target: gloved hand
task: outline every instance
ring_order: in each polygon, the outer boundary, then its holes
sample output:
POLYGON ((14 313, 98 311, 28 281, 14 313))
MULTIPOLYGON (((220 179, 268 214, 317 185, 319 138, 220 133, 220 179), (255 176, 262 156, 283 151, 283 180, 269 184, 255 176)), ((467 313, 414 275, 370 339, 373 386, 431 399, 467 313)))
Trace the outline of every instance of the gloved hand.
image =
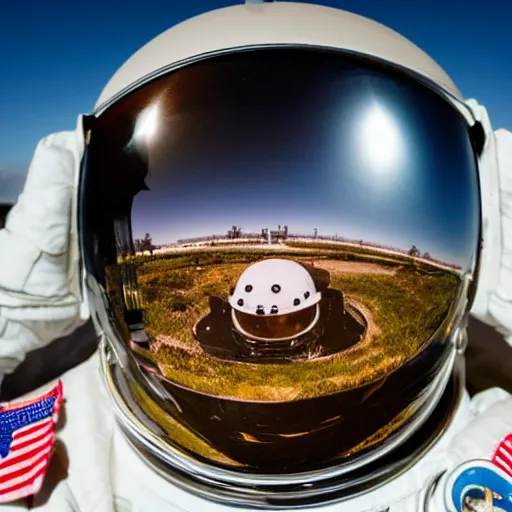
POLYGON ((497 329, 505 336, 509 344, 512 345, 512 132, 501 129, 495 132, 499 172, 500 204, 500 223, 502 240, 500 266, 500 270, 497 287, 489 298, 489 312, 497 329))
POLYGON ((29 351, 42 347, 57 338, 70 333, 87 319, 88 313, 81 305, 79 279, 75 205, 79 170, 84 144, 81 116, 76 131, 55 133, 42 139, 36 148, 23 191, 8 216, 4 229, 0 230, 0 384, 4 375, 13 372, 29 351))
POLYGON ((483 240, 484 250, 481 256, 480 272, 477 293, 471 312, 477 318, 493 327, 503 335, 510 345, 512 345, 512 132, 502 129, 493 131, 485 108, 472 99, 467 102, 475 116, 483 125, 487 138, 486 145, 480 161, 480 176, 482 199, 483 225, 483 240))

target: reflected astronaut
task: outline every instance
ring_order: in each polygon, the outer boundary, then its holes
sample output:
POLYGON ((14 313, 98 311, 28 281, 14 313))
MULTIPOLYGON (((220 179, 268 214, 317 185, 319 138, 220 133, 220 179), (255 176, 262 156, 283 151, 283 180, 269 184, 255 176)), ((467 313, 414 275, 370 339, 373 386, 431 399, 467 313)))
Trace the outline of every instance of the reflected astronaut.
MULTIPOLYGON (((92 318, 102 341, 89 360, 61 375, 66 420, 59 427, 49 470, 35 474, 29 463, 17 467, 10 459, 0 460, 0 500, 6 510, 133 512, 225 512, 239 510, 310 510, 330 512, 457 512, 446 501, 451 474, 460 464, 477 459, 499 461, 502 488, 512 488, 512 468, 495 455, 512 429, 512 397, 502 389, 490 389, 470 399, 463 386, 467 318, 471 314, 496 328, 512 343, 512 133, 493 129, 484 106, 465 98, 438 64, 408 40, 378 23, 338 9, 293 2, 249 2, 200 15, 169 29, 135 53, 108 82, 91 114, 79 117, 76 131, 48 135, 37 146, 23 191, 0 233, 0 377, 11 374, 30 351, 43 347, 92 318), (339 333, 348 320, 342 292, 331 291, 327 277, 288 258, 260 258, 242 272, 227 302, 211 293, 208 316, 202 317, 207 297, 199 291, 177 318, 173 334, 184 353, 153 346, 155 365, 142 364, 130 346, 130 332, 170 321, 166 308, 130 311, 126 300, 106 290, 110 274, 128 262, 135 275, 118 287, 139 300, 137 280, 149 268, 169 280, 167 269, 190 256, 175 241, 194 227, 194 236, 228 212, 230 220, 248 212, 256 225, 261 217, 304 219, 305 211, 330 229, 331 239, 344 228, 365 239, 368 233, 405 238, 420 235, 451 258, 412 282, 396 272, 364 277, 350 292, 373 312, 381 325, 363 342, 338 350, 339 333), (237 425, 248 425, 277 441, 288 462, 258 460, 258 453, 270 453, 273 447, 237 425), (148 233, 157 247, 147 261, 138 256, 133 239, 148 233), (315 410, 322 421, 305 431, 287 431, 288 416, 298 425, 308 425, 315 410), (300 360, 279 365, 272 352, 276 346, 300 360), (250 467, 234 456, 239 448, 249 449, 254 462, 250 467), (406 325, 400 310, 410 307, 414 321, 406 325), (315 384, 305 391, 300 387, 304 374, 315 384), (412 215, 425 208, 431 224, 423 230, 427 216, 412 215), (444 287, 439 303, 432 302, 437 287, 444 287), (302 357, 325 350, 328 358, 302 357), (342 429, 348 433, 333 457, 342 429), (231 383, 232 389, 214 388, 219 381, 231 383), (206 434, 200 428, 206 420, 213 426, 206 434)), ((385 248, 374 260, 417 270, 417 265, 385 248)), ((4 443, 12 456, 19 444, 5 425, 4 443)), ((26 397, 19 397, 7 410, 21 410, 26 397)), ((218 277, 214 290, 231 286, 218 277)), ((41 397, 54 382, 32 394, 41 397)))

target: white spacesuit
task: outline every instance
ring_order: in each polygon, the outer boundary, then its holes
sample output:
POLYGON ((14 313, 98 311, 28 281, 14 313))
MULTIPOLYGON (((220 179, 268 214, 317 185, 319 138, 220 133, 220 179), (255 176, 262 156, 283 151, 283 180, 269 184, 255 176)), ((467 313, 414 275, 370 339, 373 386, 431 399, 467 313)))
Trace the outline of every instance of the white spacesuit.
MULTIPOLYGON (((75 131, 52 134, 41 141, 36 149, 23 191, 0 233, 0 376, 12 373, 28 352, 70 332, 92 316, 103 339, 97 352, 90 359, 62 376, 65 404, 64 422, 57 434, 58 444, 42 488, 31 500, 1 505, 5 511, 31 509, 63 512, 141 512, 146 511, 221 512, 240 509, 296 510, 308 507, 314 510, 368 512, 435 512, 471 510, 478 498, 468 494, 468 488, 487 488, 495 493, 495 510, 512 510, 512 445, 509 453, 501 443, 512 431, 512 397, 503 390, 493 388, 471 398, 454 383, 454 398, 435 436, 419 448, 377 464, 390 453, 378 450, 343 473, 335 465, 315 473, 308 470, 280 476, 229 470, 218 471, 191 451, 179 456, 150 429, 135 419, 138 399, 126 391, 133 379, 130 361, 111 339, 110 321, 94 303, 102 298, 102 291, 88 279, 89 272, 80 257, 84 242, 80 240, 82 175, 88 164, 83 162, 84 151, 94 138, 94 131, 81 116, 75 131), (113 372, 113 366, 128 374, 127 381, 113 372), (489 476, 478 481, 478 467, 489 476)), ((485 108, 473 100, 464 100, 452 81, 434 61, 404 38, 379 24, 343 11, 313 5, 279 2, 241 5, 214 11, 184 22, 154 39, 130 58, 111 79, 98 100, 95 113, 100 115, 145 82, 192 62, 207 60, 212 56, 240 53, 249 48, 296 47, 320 48, 370 58, 391 69, 400 69, 437 92, 464 118, 473 135, 473 153, 478 161, 481 220, 476 294, 472 298, 471 314, 499 330, 512 344, 512 132, 492 129, 485 108)), ((416 428, 426 422, 455 368, 462 375, 461 358, 465 348, 465 313, 450 328, 454 352, 432 378, 435 385, 416 428)), ((156 397, 164 391, 153 381, 147 380, 156 397)), ((482 502, 490 504, 489 490, 482 502)))

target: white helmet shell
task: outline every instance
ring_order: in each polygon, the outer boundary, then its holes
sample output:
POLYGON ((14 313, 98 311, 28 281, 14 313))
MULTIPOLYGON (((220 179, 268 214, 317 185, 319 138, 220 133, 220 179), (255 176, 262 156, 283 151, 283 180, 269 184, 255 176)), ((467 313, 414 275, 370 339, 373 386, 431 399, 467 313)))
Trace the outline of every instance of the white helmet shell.
POLYGON ((231 307, 239 312, 251 315, 284 315, 297 312, 320 303, 322 293, 317 291, 312 277, 304 267, 295 261, 283 259, 268 259, 256 263, 248 267, 242 274, 239 279, 232 295, 229 300, 231 307))
POLYGON ((182 22, 159 35, 130 57, 113 76, 102 92, 96 103, 95 111, 103 109, 116 98, 147 79, 152 78, 174 66, 194 59, 211 56, 216 53, 272 45, 297 45, 328 48, 349 51, 372 57, 417 74, 432 82, 458 100, 463 102, 463 96, 443 69, 428 55, 407 39, 396 32, 374 21, 346 11, 325 6, 294 2, 275 2, 255 5, 236 5, 211 11, 182 22))

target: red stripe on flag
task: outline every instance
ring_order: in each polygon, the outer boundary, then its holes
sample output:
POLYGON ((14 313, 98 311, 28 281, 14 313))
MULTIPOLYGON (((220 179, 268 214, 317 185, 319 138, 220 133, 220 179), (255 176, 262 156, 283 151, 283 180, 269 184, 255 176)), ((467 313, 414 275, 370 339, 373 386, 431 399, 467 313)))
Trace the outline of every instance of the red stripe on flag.
MULTIPOLYGON (((8 478, 0 478, 0 492, 6 492, 4 491, 10 487, 2 487, 10 481, 20 478, 28 472, 31 469, 35 467, 39 464, 46 458, 50 459, 49 458, 51 454, 51 442, 41 452, 39 456, 37 453, 33 453, 34 461, 27 467, 23 467, 15 471, 11 471, 8 475, 8 478)), ((29 461, 30 457, 26 459, 29 461)))
POLYGON ((4 465, 0 466, 0 484, 9 478, 10 478, 16 466, 21 464, 25 461, 29 460, 39 453, 47 450, 52 447, 55 440, 55 435, 48 435, 44 442, 37 446, 20 454, 14 454, 4 465), (10 475, 7 478, 6 475, 10 475))
MULTIPOLYGON (((54 430, 54 425, 52 420, 45 420, 44 424, 40 425, 38 430, 33 430, 31 436, 26 436, 15 438, 16 443, 14 441, 10 453, 11 454, 20 451, 29 446, 33 445, 39 441, 54 430)), ((0 460, 0 467, 2 467, 2 463, 0 460)))
POLYGON ((26 427, 15 432, 13 436, 13 441, 15 441, 26 436, 31 436, 35 432, 36 432, 41 429, 41 425, 44 421, 44 424, 49 424, 50 428, 53 423, 52 419, 48 418, 37 424, 32 426, 26 427))
MULTIPOLYGON (((2 499, 4 495, 14 495, 19 494, 16 492, 25 489, 26 487, 29 492, 23 495, 18 495, 15 500, 37 493, 39 491, 40 485, 36 485, 38 478, 44 476, 48 466, 48 460, 39 468, 31 475, 24 480, 9 487, 2 490, 2 499)), ((38 483, 41 484, 42 480, 38 483)))
POLYGON ((493 463, 509 475, 512 476, 512 434, 509 434, 499 443, 493 455, 492 460, 493 463))

